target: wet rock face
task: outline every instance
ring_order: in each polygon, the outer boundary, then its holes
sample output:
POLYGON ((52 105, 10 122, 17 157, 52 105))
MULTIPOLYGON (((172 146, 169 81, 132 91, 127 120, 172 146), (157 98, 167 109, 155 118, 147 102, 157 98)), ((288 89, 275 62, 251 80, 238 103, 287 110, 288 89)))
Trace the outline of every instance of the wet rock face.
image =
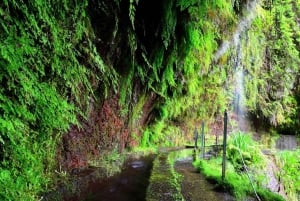
POLYGON ((80 119, 81 123, 80 127, 76 126, 72 126, 67 134, 63 135, 62 144, 58 151, 58 161, 64 169, 69 170, 80 168, 84 168, 88 166, 88 160, 101 155, 104 150, 111 150, 117 148, 121 152, 128 140, 128 130, 125 124, 125 118, 119 115, 120 108, 117 96, 113 96, 106 100, 101 104, 93 103, 90 104, 90 111, 87 119, 80 119))
POLYGON ((271 191, 272 192, 277 193, 286 199, 287 199, 285 190, 282 182, 280 178, 281 177, 277 178, 279 174, 280 170, 279 169, 276 165, 272 156, 269 156, 267 162, 265 171, 264 171, 266 183, 265 182, 265 187, 271 191))
MULTIPOLYGON (((57 159, 58 163, 64 170, 71 171, 88 167, 88 161, 92 159, 99 158, 104 152, 106 153, 115 150, 122 152, 125 147, 133 147, 137 145, 142 127, 151 121, 151 113, 156 97, 154 94, 146 97, 138 118, 130 121, 131 112, 130 111, 125 115, 121 115, 123 109, 120 103, 118 95, 112 95, 104 100, 99 102, 93 101, 89 104, 89 114, 87 119, 79 118, 80 126, 73 125, 68 132, 63 136, 61 144, 57 152, 57 159), (134 133, 136 136, 130 136, 129 133, 134 133)), ((137 90, 134 95, 137 96, 141 93, 137 90)), ((132 105, 137 104, 133 102, 132 105)))
POLYGON ((296 149, 298 145, 297 144, 297 140, 295 135, 281 135, 279 139, 276 142, 276 148, 280 150, 294 150, 296 149))

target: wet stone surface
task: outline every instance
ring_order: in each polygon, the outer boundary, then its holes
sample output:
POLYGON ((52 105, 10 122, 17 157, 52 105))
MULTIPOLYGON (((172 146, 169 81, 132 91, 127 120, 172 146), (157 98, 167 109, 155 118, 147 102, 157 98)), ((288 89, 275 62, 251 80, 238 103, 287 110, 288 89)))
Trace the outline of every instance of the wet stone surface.
MULTIPOLYGON (((96 200, 109 201, 115 200, 118 201, 130 201, 128 200, 137 201, 141 201, 145 200, 145 195, 148 184, 148 180, 152 166, 151 161, 147 160, 139 160, 133 161, 128 163, 122 173, 114 176, 103 181, 99 181, 91 182, 87 190, 87 194, 85 195, 83 200, 96 201, 96 200)), ((70 201, 75 199, 69 199, 70 201)), ((81 198, 77 201, 82 200, 81 198)))
POLYGON ((298 149, 296 148, 300 146, 298 143, 297 145, 297 139, 295 135, 281 135, 276 142, 276 149, 283 150, 293 150, 298 149))

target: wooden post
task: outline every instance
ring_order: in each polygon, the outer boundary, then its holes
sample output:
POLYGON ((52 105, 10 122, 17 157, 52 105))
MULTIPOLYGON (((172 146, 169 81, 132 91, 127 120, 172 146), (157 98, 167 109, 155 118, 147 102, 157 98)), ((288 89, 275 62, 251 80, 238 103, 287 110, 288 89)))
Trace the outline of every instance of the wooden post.
POLYGON ((203 157, 204 160, 205 154, 205 142, 204 127, 204 121, 202 121, 202 127, 201 131, 202 141, 202 151, 201 149, 203 157))
POLYGON ((196 126, 194 132, 195 145, 195 149, 199 148, 198 147, 197 143, 198 139, 198 132, 196 126))
POLYGON ((197 157, 197 149, 193 149, 193 154, 192 159, 193 157, 193 162, 196 161, 197 157))
POLYGON ((227 114, 227 110, 225 110, 224 115, 224 129, 223 144, 223 152, 222 167, 222 181, 224 182, 225 177, 226 161, 226 153, 227 137, 227 117, 228 119, 227 114))

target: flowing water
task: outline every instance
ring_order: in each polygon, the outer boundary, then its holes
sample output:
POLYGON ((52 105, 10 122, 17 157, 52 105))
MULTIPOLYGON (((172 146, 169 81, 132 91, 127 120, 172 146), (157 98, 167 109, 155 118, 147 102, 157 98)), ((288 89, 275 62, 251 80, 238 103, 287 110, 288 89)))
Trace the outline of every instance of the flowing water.
POLYGON ((217 61, 228 51, 230 47, 234 46, 237 47, 237 46, 240 42, 240 37, 242 34, 242 33, 246 31, 251 24, 253 19, 255 18, 256 9, 257 3, 258 5, 259 0, 253 0, 249 2, 248 2, 246 6, 246 9, 248 13, 246 16, 239 21, 237 28, 232 36, 231 40, 224 41, 218 50, 214 55, 214 60, 217 61))
POLYGON ((236 114, 238 125, 238 130, 245 131, 247 130, 247 124, 246 113, 245 102, 244 83, 244 70, 242 64, 242 48, 240 44, 237 44, 236 49, 236 55, 234 63, 236 68, 234 77, 235 79, 235 90, 234 95, 235 93, 234 106, 234 111, 236 114))
POLYGON ((233 54, 232 66, 233 64, 235 70, 234 77, 234 83, 233 83, 235 87, 234 92, 234 101, 233 99, 234 107, 234 111, 238 125, 237 129, 243 131, 247 131, 248 126, 247 121, 246 115, 245 98, 246 100, 244 89, 244 79, 243 56, 243 47, 241 41, 245 37, 247 30, 255 17, 256 12, 256 8, 259 1, 257 0, 249 1, 246 5, 245 9, 247 13, 239 22, 237 27, 230 40, 224 41, 218 50, 214 55, 214 60, 217 61, 230 49, 234 50, 233 54))
MULTIPOLYGON (((122 172, 112 177, 103 179, 103 176, 99 176, 97 169, 88 170, 79 175, 71 185, 77 188, 73 188, 63 187, 56 191, 45 196, 43 200, 85 201, 142 201, 146 199, 146 194, 154 158, 151 156, 138 159, 132 159, 126 162, 122 172)), ((191 150, 180 150, 172 153, 175 158, 175 170, 182 175, 181 192, 186 201, 230 201, 235 199, 228 194, 223 192, 219 192, 214 189, 214 185, 209 183, 205 179, 192 165, 192 154, 191 150)), ((247 30, 255 16, 256 6, 259 0, 254 0, 249 2, 246 7, 247 13, 243 19, 239 22, 236 30, 233 34, 231 39, 227 41, 223 41, 222 45, 214 55, 214 60, 217 61, 232 47, 236 52, 236 56, 234 62, 236 72, 235 75, 235 98, 234 102, 236 115, 238 115, 239 129, 243 129, 245 117, 245 112, 244 101, 245 97, 244 90, 244 72, 242 64, 242 53, 241 38, 244 32, 247 30)), ((278 144, 279 148, 282 145, 278 144)))
POLYGON ((246 111, 245 102, 246 99, 244 89, 244 79, 243 56, 243 45, 241 41, 246 34, 245 33, 255 17, 255 9, 258 2, 258 1, 255 0, 250 3, 247 4, 247 11, 249 12, 244 19, 240 22, 238 27, 235 33, 234 33, 232 41, 233 47, 236 51, 236 54, 234 58, 235 74, 234 76, 235 80, 235 91, 234 110, 237 117, 238 126, 238 130, 243 131, 247 131, 248 129, 248 123, 246 115, 246 111))
POLYGON ((148 182, 147 178, 149 177, 152 164, 151 165, 150 160, 136 160, 127 164, 121 173, 109 178, 102 180, 90 182, 87 189, 81 196, 74 198, 69 199, 65 199, 65 201, 83 201, 81 200, 90 201, 99 201, 97 200, 106 201, 141 201, 145 200, 145 196, 147 187, 148 186, 148 182))

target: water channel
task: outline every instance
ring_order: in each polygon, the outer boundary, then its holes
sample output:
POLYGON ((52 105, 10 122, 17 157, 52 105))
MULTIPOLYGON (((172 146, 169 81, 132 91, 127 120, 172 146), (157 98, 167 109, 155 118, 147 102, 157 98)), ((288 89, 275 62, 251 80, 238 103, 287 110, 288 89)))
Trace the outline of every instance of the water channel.
MULTIPOLYGON (((121 172, 111 177, 106 177, 103 174, 103 170, 96 168, 87 169, 74 176, 73 182, 68 186, 64 186, 55 191, 44 196, 43 200, 48 201, 53 200, 72 201, 146 201, 147 190, 149 185, 150 178, 153 168, 153 163, 157 156, 158 155, 149 155, 147 156, 130 158, 125 162, 121 172)), ((180 149, 167 152, 174 162, 174 168, 177 173, 181 175, 180 184, 181 193, 186 201, 230 201, 235 200, 232 196, 227 193, 216 190, 214 185, 208 182, 203 175, 196 170, 192 165, 195 155, 193 155, 193 149, 180 149)), ((293 150, 299 147, 299 140, 297 145, 296 136, 282 135, 280 138, 276 140, 276 150, 293 150)), ((166 198, 165 201, 173 201, 173 199, 166 198)), ((163 192, 167 194, 169 192, 163 192)))
MULTIPOLYGON (((63 187, 56 191, 45 196, 43 200, 84 201, 146 201, 146 195, 155 156, 152 155, 143 157, 128 159, 125 163, 121 173, 115 175, 104 179, 99 175, 101 171, 96 169, 88 170, 77 176, 76 181, 71 184, 72 188, 63 187)), ((175 161, 174 170, 182 176, 181 183, 181 193, 186 201, 229 201, 234 200, 233 197, 226 193, 216 191, 213 184, 211 184, 205 180, 204 176, 199 173, 192 165, 193 160, 192 153, 193 155, 192 149, 184 149, 180 150, 169 152, 175 161)))
POLYGON ((103 169, 98 168, 94 168, 88 169, 73 176, 73 182, 70 183, 61 187, 55 191, 45 195, 43 200, 47 201, 51 201, 55 200, 60 201, 141 201, 145 200, 146 191, 148 184, 148 179, 150 175, 153 163, 154 155, 150 155, 145 157, 136 157, 128 159, 124 164, 121 172, 110 177, 106 177, 103 169))

